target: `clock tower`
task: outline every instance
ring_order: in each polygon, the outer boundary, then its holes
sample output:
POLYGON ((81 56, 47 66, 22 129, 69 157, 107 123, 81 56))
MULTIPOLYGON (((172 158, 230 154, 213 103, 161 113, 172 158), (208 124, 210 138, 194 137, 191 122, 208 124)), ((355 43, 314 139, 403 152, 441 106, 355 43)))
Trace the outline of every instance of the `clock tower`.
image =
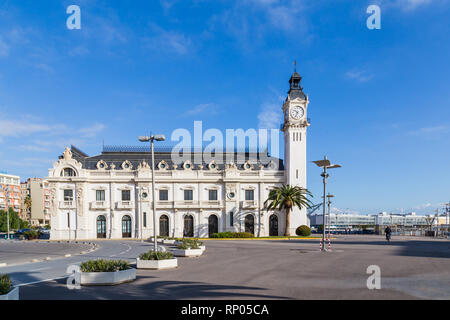
MULTIPOLYGON (((290 87, 288 95, 283 105, 284 121, 282 129, 284 133, 285 184, 307 188, 306 171, 306 152, 307 130, 310 124, 307 117, 307 113, 309 100, 303 91, 301 84, 302 77, 295 71, 289 81, 290 87)), ((290 222, 290 231, 291 235, 295 235, 295 229, 301 225, 310 225, 306 208, 301 210, 296 207, 291 211, 290 222)))

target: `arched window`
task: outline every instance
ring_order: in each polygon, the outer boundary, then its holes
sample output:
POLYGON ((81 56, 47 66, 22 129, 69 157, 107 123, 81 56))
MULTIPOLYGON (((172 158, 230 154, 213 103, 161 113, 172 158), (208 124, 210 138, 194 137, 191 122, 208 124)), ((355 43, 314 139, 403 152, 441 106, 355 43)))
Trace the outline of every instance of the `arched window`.
POLYGON ((214 215, 210 215, 208 221, 208 225, 209 237, 211 237, 214 233, 218 233, 218 220, 217 216, 213 214, 214 215))
POLYGON ((169 235, 169 219, 167 215, 162 215, 160 218, 160 225, 159 232, 160 236, 164 237, 168 237, 169 235))
POLYGON ((253 234, 254 234, 254 216, 250 214, 245 217, 245 232, 247 232, 253 234))
POLYGON ((269 221, 269 236, 278 236, 278 219, 277 215, 274 214, 270 216, 269 221))
POLYGON ((74 177, 76 176, 76 172, 71 168, 64 168, 61 173, 61 176, 64 177, 74 177))
POLYGON ((184 218, 184 236, 187 237, 194 237, 194 220, 192 216, 190 215, 186 215, 184 218))
POLYGON ((105 239, 106 237, 106 220, 105 216, 102 215, 97 218, 97 238, 100 239, 105 239))
POLYGON ((127 215, 122 218, 122 237, 125 238, 131 238, 132 234, 131 228, 132 220, 130 216, 127 215))

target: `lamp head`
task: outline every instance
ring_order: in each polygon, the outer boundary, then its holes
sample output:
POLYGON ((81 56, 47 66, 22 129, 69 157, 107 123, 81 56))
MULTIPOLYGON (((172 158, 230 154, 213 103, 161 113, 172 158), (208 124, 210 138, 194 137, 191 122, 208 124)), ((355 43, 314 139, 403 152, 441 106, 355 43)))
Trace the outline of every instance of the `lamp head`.
POLYGON ((166 139, 164 135, 160 134, 162 135, 158 135, 152 136, 153 139, 157 141, 165 141, 165 139, 166 139))
POLYGON ((147 136, 139 136, 139 141, 142 142, 147 142, 151 140, 151 138, 147 136))

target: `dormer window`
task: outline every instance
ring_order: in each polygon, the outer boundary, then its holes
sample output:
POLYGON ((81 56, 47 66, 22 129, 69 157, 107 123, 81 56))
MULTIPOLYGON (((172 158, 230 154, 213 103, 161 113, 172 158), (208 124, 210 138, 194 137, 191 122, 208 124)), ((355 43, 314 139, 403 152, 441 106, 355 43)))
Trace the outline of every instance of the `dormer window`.
POLYGON ((183 164, 183 168, 186 170, 191 170, 192 168, 192 163, 189 161, 187 161, 183 164))
POLYGON ((133 167, 131 162, 127 160, 125 161, 124 161, 122 165, 122 169, 127 170, 131 170, 132 168, 133 167))
POLYGON ((64 168, 62 172, 61 171, 61 176, 66 177, 75 177, 76 175, 76 171, 71 168, 64 168))

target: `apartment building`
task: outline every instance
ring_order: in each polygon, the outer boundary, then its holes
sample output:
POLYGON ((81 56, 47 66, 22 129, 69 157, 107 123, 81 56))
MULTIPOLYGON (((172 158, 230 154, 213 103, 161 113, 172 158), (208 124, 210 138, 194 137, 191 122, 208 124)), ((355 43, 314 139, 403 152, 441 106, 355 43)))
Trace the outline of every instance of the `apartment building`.
POLYGON ((50 222, 50 191, 48 187, 48 182, 40 178, 30 178, 25 182, 21 183, 21 204, 23 213, 22 216, 24 220, 29 221, 31 225, 44 225, 50 222), (31 207, 27 206, 27 197, 30 197, 31 201, 31 207))
POLYGON ((8 174, 4 173, 0 173, 0 210, 6 210, 7 207, 12 208, 17 212, 19 212, 19 216, 21 213, 21 192, 20 177, 18 176, 8 174))

